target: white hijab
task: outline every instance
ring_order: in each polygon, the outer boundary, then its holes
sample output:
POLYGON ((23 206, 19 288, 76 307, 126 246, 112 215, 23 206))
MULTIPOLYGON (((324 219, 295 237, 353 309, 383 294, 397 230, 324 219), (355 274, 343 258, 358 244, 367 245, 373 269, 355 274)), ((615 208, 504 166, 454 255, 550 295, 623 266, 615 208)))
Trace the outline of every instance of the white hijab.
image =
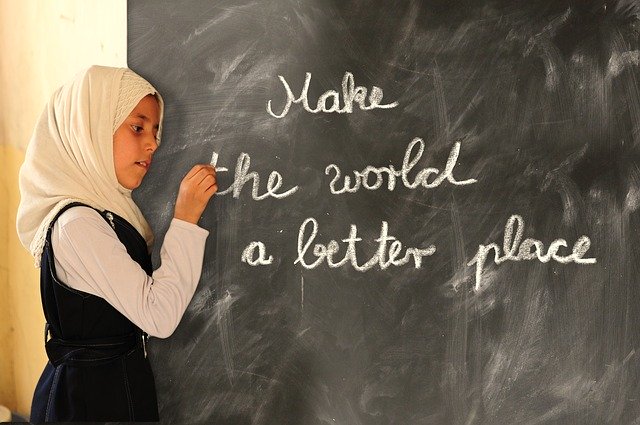
POLYGON ((81 202, 101 210, 109 210, 123 217, 137 229, 150 246, 153 240, 153 234, 146 220, 131 197, 131 191, 120 184, 116 178, 113 154, 113 134, 141 99, 148 94, 156 94, 160 107, 160 122, 163 115, 163 101, 156 89, 144 79, 129 69, 93 66, 77 75, 75 79, 57 90, 50 99, 38 121, 26 151, 25 160, 19 172, 19 184, 21 199, 17 214, 17 230, 21 243, 34 255, 35 265, 39 267, 47 230, 56 214, 65 206, 73 202, 81 202))

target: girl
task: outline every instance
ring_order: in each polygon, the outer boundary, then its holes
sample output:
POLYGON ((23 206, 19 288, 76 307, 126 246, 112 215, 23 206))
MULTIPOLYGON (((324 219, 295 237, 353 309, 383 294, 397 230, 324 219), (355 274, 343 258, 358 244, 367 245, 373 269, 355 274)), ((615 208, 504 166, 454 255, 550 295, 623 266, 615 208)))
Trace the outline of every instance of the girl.
POLYGON ((40 271, 42 303, 46 320, 45 347, 49 361, 35 389, 31 415, 31 422, 60 421, 159 421, 154 382, 145 347, 147 334, 165 339, 174 331, 194 293, 201 272, 205 241, 209 232, 196 225, 209 200, 217 190, 215 170, 209 165, 195 165, 181 182, 172 220, 161 248, 161 266, 153 272, 149 252, 153 237, 150 227, 131 197, 131 191, 139 186, 149 167, 160 140, 163 103, 159 93, 146 81, 129 69, 93 66, 54 93, 38 122, 26 152, 19 179, 21 198, 17 216, 17 230, 22 244, 30 250, 40 271))

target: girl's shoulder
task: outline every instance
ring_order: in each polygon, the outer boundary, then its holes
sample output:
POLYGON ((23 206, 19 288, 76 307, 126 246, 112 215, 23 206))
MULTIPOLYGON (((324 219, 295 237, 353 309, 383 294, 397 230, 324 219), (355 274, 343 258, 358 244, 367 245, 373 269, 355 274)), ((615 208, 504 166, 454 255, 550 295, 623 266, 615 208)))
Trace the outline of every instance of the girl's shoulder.
POLYGON ((84 254, 89 251, 87 247, 95 244, 107 246, 109 242, 119 241, 114 231, 98 211, 88 206, 74 206, 64 211, 58 218, 53 225, 51 233, 51 241, 54 251, 58 250, 57 260, 61 259, 60 255, 66 255, 71 252, 80 253, 84 254))
POLYGON ((99 227, 103 227, 107 224, 98 211, 88 206, 78 205, 80 206, 75 206, 64 211, 58 218, 54 224, 54 228, 63 228, 75 222, 81 222, 84 224, 92 224, 99 227))

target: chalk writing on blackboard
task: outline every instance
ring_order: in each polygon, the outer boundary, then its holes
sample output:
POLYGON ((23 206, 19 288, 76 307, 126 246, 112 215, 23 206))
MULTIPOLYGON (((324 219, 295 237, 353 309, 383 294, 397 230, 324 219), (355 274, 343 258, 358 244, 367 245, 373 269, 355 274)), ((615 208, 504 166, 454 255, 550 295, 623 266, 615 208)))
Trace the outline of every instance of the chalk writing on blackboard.
POLYGON ((414 178, 410 178, 409 174, 421 158, 425 147, 424 140, 415 137, 406 149, 402 165, 399 171, 391 164, 387 167, 377 167, 367 166, 361 171, 353 170, 353 185, 351 185, 351 179, 349 175, 342 176, 341 168, 334 164, 329 164, 325 170, 325 174, 335 173, 329 185, 332 194, 352 193, 356 192, 362 187, 368 190, 376 190, 382 187, 386 174, 387 182, 387 188, 390 192, 396 188, 396 177, 409 189, 414 189, 420 186, 427 188, 434 188, 440 185, 445 179, 454 185, 468 185, 478 182, 474 178, 458 181, 453 176, 453 170, 457 163, 460 151, 461 142, 456 142, 452 148, 445 166, 442 172, 437 168, 430 167, 421 169, 414 178), (413 154, 414 146, 418 146, 417 152, 413 154), (336 187, 342 178, 342 187, 336 187), (369 182, 372 175, 375 180, 373 183, 369 182), (431 175, 437 176, 429 181, 431 175))
POLYGON ((399 102, 393 102, 389 104, 381 104, 383 97, 383 90, 377 86, 373 86, 369 95, 367 105, 367 89, 362 86, 355 86, 354 75, 349 72, 345 72, 342 83, 342 93, 344 106, 340 107, 340 94, 334 90, 328 90, 321 95, 318 100, 315 109, 309 105, 308 92, 311 80, 311 72, 306 72, 305 81, 299 97, 296 98, 287 81, 283 76, 278 76, 283 85, 286 92, 287 98, 286 102, 281 112, 277 115, 272 108, 272 101, 268 99, 267 106, 267 112, 272 116, 276 118, 282 118, 287 115, 292 104, 302 103, 303 108, 310 113, 352 113, 355 102, 361 110, 386 109, 395 108, 399 102))
POLYGON ((475 290, 481 289, 482 273, 490 252, 494 250, 494 263, 498 265, 506 261, 517 261, 538 259, 541 263, 546 263, 552 260, 562 264, 572 263, 581 264, 596 264, 596 258, 582 258, 590 248, 591 244, 590 238, 583 235, 574 243, 571 254, 563 256, 558 253, 559 249, 568 247, 566 240, 559 238, 552 241, 544 255, 545 246, 540 240, 529 238, 522 241, 524 230, 524 221, 522 217, 516 214, 509 218, 505 226, 503 241, 504 256, 500 255, 501 251, 499 246, 495 243, 480 245, 476 254, 467 266, 476 265, 475 278, 475 290), (514 224, 516 228, 514 237, 514 224))
POLYGON ((343 258, 336 261, 333 257, 340 252, 340 244, 336 240, 332 240, 326 244, 315 244, 312 251, 315 260, 310 263, 306 262, 305 256, 318 234, 318 222, 313 218, 307 218, 302 224, 299 231, 297 248, 298 256, 293 264, 300 264, 307 269, 313 269, 326 262, 329 267, 336 268, 350 263, 354 269, 361 272, 369 270, 377 265, 382 271, 391 266, 401 266, 413 259, 415 268, 420 268, 422 264, 422 258, 433 255, 436 251, 436 247, 432 244, 426 248, 407 248, 403 255, 401 254, 403 247, 403 243, 393 236, 389 235, 388 225, 387 221, 382 222, 379 238, 375 239, 378 244, 378 248, 371 258, 363 264, 359 264, 357 253, 357 243, 363 240, 358 236, 356 224, 351 224, 349 236, 341 241, 346 244, 343 258), (310 226, 310 232, 306 229, 310 226))
POLYGON ((272 264, 274 257, 266 254, 266 247, 264 243, 259 241, 250 242, 244 250, 241 257, 241 261, 246 263, 252 266, 263 265, 267 265, 272 264))
MULTIPOLYGON (((278 193, 277 190, 280 189, 283 183, 283 176, 277 171, 272 171, 268 178, 266 186, 266 192, 259 194, 260 184, 260 174, 254 171, 249 172, 251 159, 248 154, 243 152, 238 157, 235 170, 234 181, 229 187, 221 191, 217 192, 218 197, 232 192, 234 198, 239 198, 244 185, 252 180, 252 198, 257 201, 266 199, 270 197, 281 199, 285 198, 293 194, 299 189, 297 185, 283 192, 278 193)), ((213 151, 211 163, 216 169, 217 173, 229 171, 226 167, 217 167, 218 154, 213 151)))
MULTIPOLYGON (((308 270, 314 269, 324 264, 331 269, 349 265, 359 272, 365 272, 377 267, 381 270, 403 266, 411 262, 416 270, 422 267, 424 258, 434 255, 437 249, 435 244, 429 244, 425 247, 407 247, 389 231, 389 222, 381 221, 379 237, 374 240, 378 247, 373 255, 364 262, 359 257, 358 246, 363 240, 358 234, 357 224, 351 224, 348 236, 341 240, 331 239, 325 243, 318 243, 319 223, 314 217, 307 217, 299 227, 297 242, 297 256, 294 263, 308 270)), ((386 182, 387 190, 392 191, 400 184, 409 189, 436 188, 446 181, 455 186, 465 186, 478 182, 476 178, 457 180, 453 175, 460 155, 461 142, 457 141, 453 144, 444 168, 426 167, 421 169, 417 167, 425 150, 425 143, 423 139, 416 137, 407 145, 400 170, 391 165, 378 167, 366 165, 361 171, 357 170, 344 174, 338 165, 331 163, 325 169, 325 175, 330 176, 329 192, 334 195, 357 192, 362 188, 371 191, 381 189, 386 182)), ((596 264, 596 258, 583 258, 591 246, 591 239, 584 235, 578 238, 569 254, 567 240, 560 238, 553 240, 545 251, 545 245, 538 239, 524 238, 524 218, 514 213, 505 224, 502 250, 496 243, 480 244, 474 257, 467 263, 468 267, 475 266, 475 291, 481 290, 483 272, 493 249, 493 263, 497 266, 507 261, 537 260, 543 263, 553 261, 563 264, 596 264)), ((398 106, 398 102, 382 105, 383 93, 381 88, 373 86, 367 100, 367 88, 355 85, 353 73, 345 72, 342 84, 342 93, 344 105, 340 107, 340 93, 329 89, 320 96, 314 109, 309 105, 308 92, 312 74, 308 71, 300 96, 296 98, 284 77, 278 76, 287 94, 287 101, 279 115, 273 112, 271 99, 267 103, 267 113, 276 118, 282 118, 288 113, 292 104, 301 103, 304 109, 311 113, 354 113, 354 102, 361 110, 388 109, 398 106)), ((245 184, 252 180, 252 198, 257 201, 268 198, 283 199, 296 193, 300 189, 297 185, 280 192, 284 179, 278 171, 272 171, 267 181, 265 193, 260 194, 260 177, 257 171, 249 171, 251 160, 249 154, 242 152, 237 159, 234 181, 227 189, 220 191, 219 195, 233 193, 233 198, 238 198, 245 184)), ((266 266, 273 263, 274 257, 268 254, 265 244, 260 241, 251 241, 242 252, 241 261, 251 266, 266 266)), ((219 154, 213 152, 211 163, 216 166, 219 154)), ((225 167, 216 167, 219 172, 228 171, 225 167)))

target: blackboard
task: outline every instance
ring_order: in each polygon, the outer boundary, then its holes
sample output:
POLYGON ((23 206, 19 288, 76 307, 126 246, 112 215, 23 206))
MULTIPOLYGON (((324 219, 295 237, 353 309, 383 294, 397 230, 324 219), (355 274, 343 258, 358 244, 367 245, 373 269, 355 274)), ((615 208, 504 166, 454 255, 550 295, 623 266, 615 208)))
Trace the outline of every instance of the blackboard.
POLYGON ((166 340, 152 339, 150 349, 163 423, 268 424, 640 424, 640 300, 638 236, 640 121, 638 3, 633 1, 451 0, 397 1, 365 0, 176 1, 136 0, 128 3, 128 64, 158 87, 166 102, 163 140, 146 180, 133 195, 156 232, 155 261, 172 213, 179 182, 194 163, 217 161, 220 191, 199 223, 210 231, 200 285, 176 333, 166 340))

